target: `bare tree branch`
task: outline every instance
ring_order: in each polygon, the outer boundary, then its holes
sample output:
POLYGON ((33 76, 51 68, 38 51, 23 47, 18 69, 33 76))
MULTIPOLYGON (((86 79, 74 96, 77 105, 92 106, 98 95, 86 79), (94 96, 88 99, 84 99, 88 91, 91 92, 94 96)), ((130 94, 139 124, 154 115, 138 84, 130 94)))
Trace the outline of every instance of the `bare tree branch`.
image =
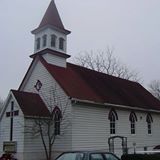
POLYGON ((0 97, 0 113, 2 109, 4 104, 4 102, 0 97))
POLYGON ((140 79, 137 72, 133 70, 129 69, 130 68, 126 65, 122 64, 119 60, 114 57, 113 53, 113 49, 111 49, 108 47, 106 51, 102 51, 94 52, 93 51, 89 52, 84 52, 79 54, 79 56, 75 57, 74 62, 75 60, 75 63, 84 67, 101 72, 118 77, 139 82, 140 82, 140 79))
POLYGON ((149 90, 152 94, 153 95, 160 100, 160 80, 153 80, 149 85, 149 90))
POLYGON ((51 160, 52 157, 53 147, 54 144, 56 139, 63 135, 64 135, 65 130, 70 124, 66 113, 68 105, 69 105, 69 98, 67 97, 62 99, 62 98, 58 92, 59 91, 57 87, 57 85, 56 85, 52 87, 51 87, 48 94, 42 91, 40 92, 39 93, 45 102, 47 106, 49 111, 49 115, 46 117, 41 117, 39 116, 32 118, 31 123, 32 121, 31 125, 26 125, 25 128, 28 131, 24 133, 27 133, 34 138, 40 137, 42 141, 43 146, 45 151, 46 157, 47 160, 51 160), (60 125, 61 133, 62 134, 58 135, 57 134, 55 130, 55 125, 56 127, 55 120, 56 114, 54 111, 55 107, 57 107, 60 109, 61 113, 60 125))

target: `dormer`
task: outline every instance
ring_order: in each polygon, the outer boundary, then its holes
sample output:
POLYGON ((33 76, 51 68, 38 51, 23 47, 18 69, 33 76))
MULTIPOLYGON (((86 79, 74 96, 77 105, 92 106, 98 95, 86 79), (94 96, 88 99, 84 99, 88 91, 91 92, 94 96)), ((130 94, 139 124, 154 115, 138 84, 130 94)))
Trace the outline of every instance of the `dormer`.
POLYGON ((55 0, 51 0, 50 4, 39 26, 34 30, 31 33, 35 35, 34 52, 35 53, 40 52, 40 51, 45 49, 49 49, 63 53, 66 53, 67 51, 67 35, 71 32, 65 29, 60 17, 54 1, 55 0))

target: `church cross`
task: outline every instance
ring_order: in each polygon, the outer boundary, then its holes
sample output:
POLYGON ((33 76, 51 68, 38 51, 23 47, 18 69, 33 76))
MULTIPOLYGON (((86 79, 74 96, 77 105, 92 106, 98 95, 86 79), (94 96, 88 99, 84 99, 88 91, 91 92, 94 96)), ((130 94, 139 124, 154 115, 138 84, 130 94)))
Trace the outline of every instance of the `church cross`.
POLYGON ((6 113, 6 116, 9 117, 10 117, 10 141, 14 140, 13 139, 13 120, 14 116, 18 116, 19 112, 18 110, 14 111, 14 103, 12 100, 11 105, 11 111, 6 113))

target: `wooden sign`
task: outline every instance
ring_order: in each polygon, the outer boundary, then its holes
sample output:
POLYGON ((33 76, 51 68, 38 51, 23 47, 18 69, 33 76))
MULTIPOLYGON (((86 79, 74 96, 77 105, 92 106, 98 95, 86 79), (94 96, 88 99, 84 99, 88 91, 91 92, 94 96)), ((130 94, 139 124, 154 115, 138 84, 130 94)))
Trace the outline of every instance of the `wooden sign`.
POLYGON ((17 142, 16 142, 10 141, 12 142, 3 142, 3 150, 4 152, 15 153, 17 150, 17 142))

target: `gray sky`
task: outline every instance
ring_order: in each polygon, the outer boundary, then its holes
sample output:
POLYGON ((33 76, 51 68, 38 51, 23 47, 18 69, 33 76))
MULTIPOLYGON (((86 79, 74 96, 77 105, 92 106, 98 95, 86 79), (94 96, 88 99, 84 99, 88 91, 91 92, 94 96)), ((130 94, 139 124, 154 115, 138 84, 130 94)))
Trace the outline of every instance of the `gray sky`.
MULTIPOLYGON (((68 54, 75 56, 82 51, 99 50, 105 50, 107 46, 114 47, 114 55, 118 58, 125 64, 129 65, 133 69, 137 70, 144 81, 145 87, 151 81, 155 79, 160 79, 160 53, 160 0, 80 0, 56 0, 57 7, 61 16, 65 28, 73 32, 68 37, 68 54)), ((21 82, 31 62, 29 55, 33 54, 33 50, 34 38, 30 31, 36 28, 39 24, 49 4, 50 0, 0 0, 0 76, 1 74, 0 83, 0 97, 6 98, 10 89, 17 89, 21 82)))

